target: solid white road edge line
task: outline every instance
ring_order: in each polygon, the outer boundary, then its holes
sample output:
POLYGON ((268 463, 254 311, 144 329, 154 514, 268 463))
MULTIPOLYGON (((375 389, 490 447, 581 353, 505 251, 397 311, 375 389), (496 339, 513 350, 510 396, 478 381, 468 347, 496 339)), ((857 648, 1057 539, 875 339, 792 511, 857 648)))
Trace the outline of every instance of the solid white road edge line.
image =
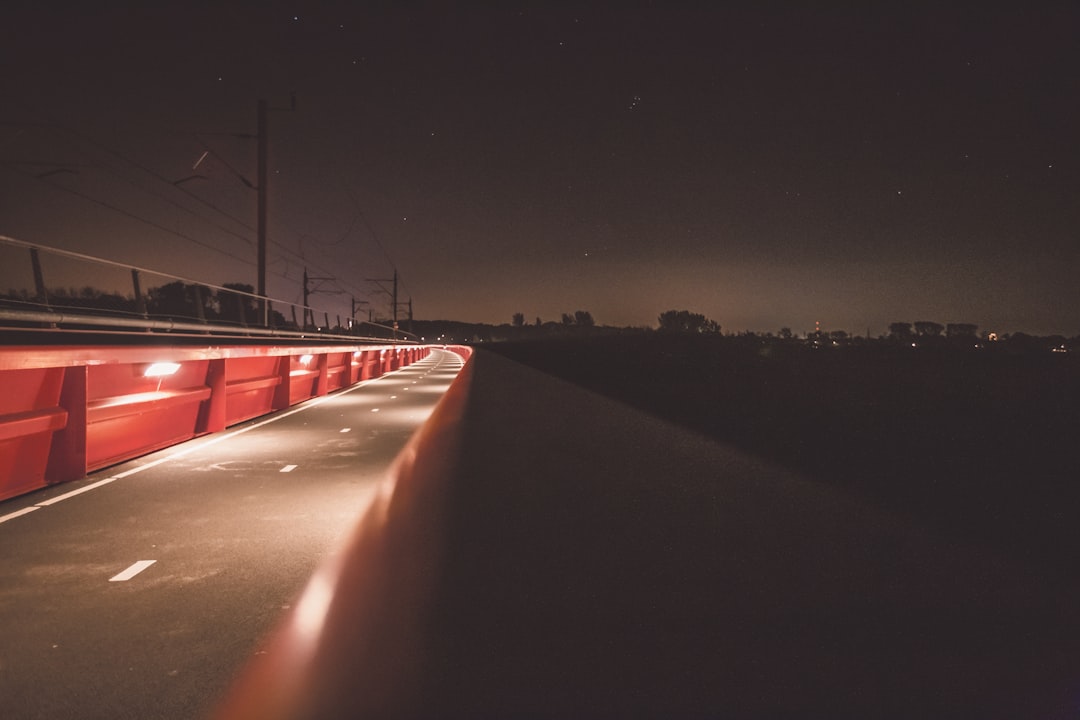
POLYGON ((125 570, 109 579, 109 582, 123 582, 131 579, 155 563, 157 560, 142 560, 136 562, 125 570))
POLYGON ((91 490, 110 483, 116 480, 118 476, 113 477, 109 477, 77 489, 36 504, 36 507, 46 507, 91 490))
POLYGON ((34 511, 41 508, 38 506, 31 506, 0 517, 0 523, 3 523, 7 521, 34 511))

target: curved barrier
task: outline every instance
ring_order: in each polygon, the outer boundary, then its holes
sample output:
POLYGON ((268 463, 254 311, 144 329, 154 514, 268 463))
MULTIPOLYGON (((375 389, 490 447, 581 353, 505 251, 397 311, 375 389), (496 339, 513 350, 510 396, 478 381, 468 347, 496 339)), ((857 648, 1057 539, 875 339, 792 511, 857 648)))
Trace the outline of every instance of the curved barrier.
POLYGON ((216 717, 228 720, 375 717, 953 717, 1067 717, 1075 705, 1076 586, 1031 569, 1029 558, 990 553, 987 547, 946 538, 838 490, 492 353, 473 356, 430 418, 398 458, 383 490, 339 551, 320 567, 287 617, 236 683, 216 717))
POLYGON ((155 346, 0 347, 0 501, 54 483, 80 479, 91 471, 212 432, 378 376, 428 356, 429 346, 243 346, 206 348, 155 346))
MULTIPOLYGON (((386 482, 340 550, 317 571, 288 620, 240 682, 221 712, 221 718, 271 720, 279 718, 425 716, 413 692, 427 646, 422 619, 429 614, 443 554, 447 495, 446 478, 452 476, 459 460, 464 416, 472 380, 472 366, 468 362, 431 416, 400 453, 386 482)), ((472 348, 449 346, 467 361, 472 348)))

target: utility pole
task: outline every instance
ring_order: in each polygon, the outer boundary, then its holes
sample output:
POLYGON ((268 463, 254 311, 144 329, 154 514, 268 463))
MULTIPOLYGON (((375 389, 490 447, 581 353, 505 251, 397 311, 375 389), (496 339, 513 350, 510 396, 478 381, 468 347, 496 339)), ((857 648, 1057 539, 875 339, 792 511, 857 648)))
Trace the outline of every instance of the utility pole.
MULTIPOLYGON (((268 171, 267 166, 268 130, 268 109, 266 100, 259 99, 257 109, 257 274, 257 290, 259 309, 263 327, 268 327, 268 310, 266 290, 267 208, 268 171)), ((306 279, 305 282, 305 309, 307 304, 306 299, 306 279)))
MULTIPOLYGON (((317 288, 309 290, 309 283, 313 281, 332 281, 336 279, 332 277, 309 277, 305 266, 303 274, 303 295, 304 317, 304 326, 306 329, 308 318, 310 312, 311 321, 311 325, 315 326, 314 317, 314 312, 309 307, 309 295, 317 292, 321 292, 325 294, 340 294, 340 291, 321 291, 317 288)), ((329 325, 327 316, 327 325, 329 325)))
POLYGON ((262 318, 263 327, 268 327, 269 307, 266 292, 267 217, 268 179, 268 118, 270 109, 296 111, 296 98, 294 92, 290 98, 290 108, 269 108, 266 100, 260 98, 257 103, 257 180, 256 184, 257 196, 257 289, 259 313, 262 318))
MULTIPOLYGON (((353 325, 355 322, 357 310, 359 305, 365 304, 369 304, 368 302, 363 300, 359 301, 353 295, 351 298, 351 309, 350 318, 353 325)), ((352 323, 349 328, 352 329, 352 323)))
POLYGON ((306 268, 306 265, 303 272, 303 330, 308 326, 309 300, 309 280, 306 268))
POLYGON ((374 279, 368 278, 367 281, 377 283, 384 292, 388 292, 391 296, 392 318, 392 325, 394 333, 394 339, 396 339, 398 327, 398 273, 395 267, 392 279, 374 279), (384 282, 392 282, 392 291, 388 291, 380 284, 384 282))
POLYGON ((413 304, 411 295, 408 302, 409 313, 408 314, 408 331, 411 335, 413 332, 413 304))

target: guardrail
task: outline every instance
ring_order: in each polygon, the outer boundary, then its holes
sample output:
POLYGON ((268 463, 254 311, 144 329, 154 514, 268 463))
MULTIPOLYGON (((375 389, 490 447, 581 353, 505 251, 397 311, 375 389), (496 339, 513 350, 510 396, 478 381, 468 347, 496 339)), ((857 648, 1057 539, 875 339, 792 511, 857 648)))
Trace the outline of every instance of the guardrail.
POLYGON ((218 715, 231 720, 267 720, 318 717, 421 717, 438 714, 415 693, 418 674, 430 649, 424 623, 437 581, 448 532, 446 504, 452 500, 448 484, 459 467, 468 401, 473 380, 472 347, 446 346, 467 362, 432 414, 397 457, 390 478, 340 549, 316 573, 293 612, 271 641, 271 648, 247 669, 218 715))
POLYGON ((377 717, 839 717, 1073 717, 1077 699, 1075 609, 1080 592, 1063 566, 951 533, 938 534, 921 521, 863 501, 851 492, 688 430, 488 351, 471 358, 428 421, 404 448, 375 500, 343 545, 322 564, 286 617, 245 669, 215 716, 221 720, 377 717))
MULTIPOLYGON (((343 323, 340 309, 336 312, 255 294, 249 285, 221 286, 0 235, 0 322, 25 331, 35 326, 77 328, 112 328, 117 330, 263 337, 324 338, 355 342, 398 342, 404 335, 416 340, 415 335, 397 327, 346 315, 343 323), (83 286, 84 278, 93 278, 101 287, 83 286)), ((355 297, 351 312, 356 312, 355 297)))
POLYGON ((86 473, 302 402, 409 365, 429 354, 431 347, 415 345, 369 346, 319 346, 306 347, 260 346, 211 347, 141 346, 0 347, 0 494, 2 500, 52 484, 82 478, 86 473))

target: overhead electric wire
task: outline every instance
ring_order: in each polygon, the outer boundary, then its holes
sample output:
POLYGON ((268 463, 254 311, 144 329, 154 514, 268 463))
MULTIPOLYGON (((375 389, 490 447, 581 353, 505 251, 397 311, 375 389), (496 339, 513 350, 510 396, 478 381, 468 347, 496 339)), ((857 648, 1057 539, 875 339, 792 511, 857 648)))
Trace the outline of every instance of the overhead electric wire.
MULTIPOLYGON (((106 153, 132 166, 194 200, 247 230, 255 232, 254 227, 137 161, 83 133, 66 126, 54 123, 22 123, 0 122, 1 125, 39 127, 53 131, 61 131, 106 153)), ((132 219, 249 265, 255 264, 247 259, 146 218, 79 191, 51 183, 39 176, 23 172, 27 175, 54 188, 71 194, 132 219)), ((115 169, 101 166, 106 173, 163 201, 220 231, 252 245, 251 238, 215 222, 210 218, 120 174, 115 169)), ((327 276, 341 294, 369 295, 370 291, 339 279, 336 274, 302 254, 293 250, 274 238, 269 238, 269 242, 298 262, 327 276)), ((314 242, 325 247, 340 245, 354 230, 358 220, 362 222, 381 253, 391 267, 397 269, 395 264, 346 184, 346 193, 353 204, 355 212, 345 232, 335 241, 328 243, 314 242)), ((198 133, 192 135, 247 187, 253 187, 238 171, 208 145, 198 133)), ((284 274, 271 273, 287 281, 297 282, 284 274)), ((406 285, 399 277, 399 284, 403 289, 406 285)), ((302 235, 291 228, 286 228, 297 235, 302 235)), ((51 165, 47 163, 26 163, 40 165, 51 165)), ((289 260, 281 258, 287 265, 287 273, 289 260)))
MULTIPOLYGON (((216 223, 202 215, 197 214, 192 209, 180 204, 160 193, 154 191, 145 186, 139 185, 136 181, 121 177, 110 169, 104 168, 106 172, 119 179, 172 205, 180 210, 189 214, 198 219, 227 234, 242 240, 250 246, 254 244, 253 239, 216 223)), ((172 186, 193 197, 196 197, 174 184, 172 186)))
MULTIPOLYGON (((121 160, 130 164, 160 181, 188 196, 248 230, 255 232, 255 228, 242 220, 225 211, 212 203, 201 198, 194 193, 176 184, 176 181, 168 179, 155 171, 143 165, 137 161, 127 157, 118 151, 82 133, 63 126, 57 126, 109 154, 121 160)), ((181 208, 207 222, 211 222, 208 218, 195 214, 191 209, 181 208)), ((239 235, 235 235, 251 244, 252 240, 239 235)), ((234 233, 214 225, 226 232, 234 233)))
MULTIPOLYGON (((61 131, 95 147, 95 148, 131 165, 154 178, 188 196, 251 232, 255 232, 255 228, 210 202, 202 198, 135 160, 89 136, 72 128, 57 123, 22 123, 0 122, 0 125, 38 127, 54 131, 61 131)), ((141 189, 173 204, 191 215, 251 244, 251 239, 215 224, 208 218, 178 204, 162 195, 149 191, 145 187, 137 186, 141 189)), ((120 177, 114 172, 109 172, 115 177, 120 177)), ((126 180, 130 185, 135 181, 126 180)), ((228 167, 228 163, 222 162, 228 167)))
POLYGON ((395 263, 383 245, 374 229, 369 222, 363 209, 347 183, 343 183, 345 193, 352 203, 357 214, 386 260, 391 267, 396 267, 395 263))
POLYGON ((383 255, 390 267, 394 269, 398 279, 399 289, 408 293, 407 285, 397 272, 397 265, 390 256, 368 219, 363 209, 347 183, 343 182, 342 184, 346 194, 351 201, 358 216, 368 231, 372 239, 383 255))
MULTIPOLYGON (((302 263, 304 267, 310 268, 322 273, 333 280, 337 284, 340 291, 357 295, 363 295, 367 292, 351 284, 338 279, 337 275, 304 255, 286 246, 274 238, 269 238, 269 242, 276 246, 281 250, 291 256, 296 261, 302 263)), ((297 231, 278 219, 276 219, 277 223, 283 226, 291 233, 298 236, 301 241, 307 236, 297 231)))
MULTIPOLYGON (((250 189, 256 189, 255 185, 229 163, 222 155, 217 152, 202 138, 200 133, 193 133, 193 135, 208 153, 212 153, 217 160, 222 163, 229 172, 243 184, 250 189)), ((232 133, 223 133, 229 136, 250 139, 255 139, 256 136, 232 133)), ((221 133, 215 133, 220 135, 221 133)))
POLYGON ((200 246, 227 256, 239 261, 247 265, 255 265, 251 261, 177 231, 113 205, 73 189, 60 186, 34 174, 16 169, 15 171, 41 182, 55 189, 71 194, 132 219, 150 226, 161 231, 186 240, 200 246))

